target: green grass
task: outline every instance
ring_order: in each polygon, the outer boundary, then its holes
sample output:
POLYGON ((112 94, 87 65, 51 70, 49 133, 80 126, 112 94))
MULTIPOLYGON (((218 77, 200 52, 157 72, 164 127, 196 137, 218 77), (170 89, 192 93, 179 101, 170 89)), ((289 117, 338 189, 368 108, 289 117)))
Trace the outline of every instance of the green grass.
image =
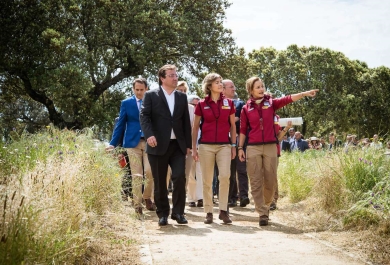
POLYGON ((93 238, 97 233, 95 226, 101 215, 108 211, 115 211, 121 204, 121 178, 123 174, 115 158, 104 153, 104 147, 98 141, 94 141, 90 130, 76 132, 65 130, 61 131, 48 127, 43 131, 37 134, 31 135, 25 133, 20 135, 13 133, 13 141, 6 143, 0 143, 0 238, 0 264, 72 264, 85 253, 93 238))

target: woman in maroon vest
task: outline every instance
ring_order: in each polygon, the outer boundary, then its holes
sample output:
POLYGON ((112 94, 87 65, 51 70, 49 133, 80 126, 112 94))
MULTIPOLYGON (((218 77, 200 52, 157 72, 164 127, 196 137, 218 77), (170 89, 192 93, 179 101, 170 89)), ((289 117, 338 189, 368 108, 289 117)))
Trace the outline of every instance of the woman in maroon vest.
POLYGON ((222 94, 223 88, 222 79, 220 75, 215 73, 211 73, 206 76, 203 81, 202 86, 203 91, 206 96, 204 99, 200 100, 195 109, 195 115, 192 136, 192 152, 195 162, 199 159, 203 180, 203 203, 206 216, 204 223, 209 224, 213 222, 213 199, 212 184, 214 172, 214 165, 217 164, 219 171, 219 219, 226 223, 232 222, 228 214, 228 199, 230 171, 230 161, 236 157, 236 145, 232 143, 231 139, 236 139, 235 116, 235 107, 233 101, 227 98, 222 94), (198 151, 196 143, 199 127, 201 134, 199 140, 198 151))
POLYGON ((266 90, 263 81, 258 77, 251 77, 246 82, 246 88, 250 98, 242 109, 240 117, 240 133, 238 151, 239 160, 244 161, 247 157, 247 172, 250 179, 251 191, 255 205, 255 210, 259 213, 260 217, 259 224, 262 226, 268 225, 269 215, 269 207, 273 199, 277 178, 277 151, 276 144, 278 143, 277 134, 274 124, 276 117, 275 111, 290 103, 298 100, 306 96, 314 97, 318 89, 312 90, 275 99, 265 94, 266 90), (248 145, 245 155, 243 147, 248 130, 248 145))

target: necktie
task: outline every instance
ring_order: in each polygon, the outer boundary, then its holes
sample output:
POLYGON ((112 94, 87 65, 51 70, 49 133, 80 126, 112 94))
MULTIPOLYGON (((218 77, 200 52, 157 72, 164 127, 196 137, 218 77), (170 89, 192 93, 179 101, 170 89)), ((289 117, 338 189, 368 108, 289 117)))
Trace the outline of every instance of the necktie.
MULTIPOLYGON (((141 109, 142 101, 142 99, 140 99, 139 101, 138 99, 138 104, 139 102, 138 106, 139 110, 141 109)), ((144 137, 144 135, 142 131, 141 132, 141 137, 144 137)))

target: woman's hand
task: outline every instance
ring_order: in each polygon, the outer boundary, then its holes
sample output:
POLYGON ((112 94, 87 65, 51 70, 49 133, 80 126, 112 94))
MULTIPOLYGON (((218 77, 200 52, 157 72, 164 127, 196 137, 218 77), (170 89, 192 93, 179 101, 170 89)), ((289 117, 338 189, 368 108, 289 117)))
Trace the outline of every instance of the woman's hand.
POLYGON ((245 160, 245 153, 243 149, 239 149, 241 150, 238 150, 238 157, 241 162, 244 162, 245 160))
POLYGON ((231 160, 235 159, 236 155, 236 148, 237 147, 233 146, 231 148, 231 160))

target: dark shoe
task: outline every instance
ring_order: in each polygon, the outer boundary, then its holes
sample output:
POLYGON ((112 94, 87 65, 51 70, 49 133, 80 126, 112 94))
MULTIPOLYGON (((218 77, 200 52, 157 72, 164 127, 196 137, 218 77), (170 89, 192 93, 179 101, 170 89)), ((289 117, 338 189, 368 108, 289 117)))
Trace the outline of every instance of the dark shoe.
POLYGON ((237 206, 237 201, 236 200, 233 200, 229 201, 228 205, 229 207, 233 207, 237 206))
POLYGON ((168 225, 168 218, 166 217, 161 217, 158 222, 159 227, 160 226, 164 226, 168 225))
POLYGON ((276 208, 276 203, 274 200, 270 205, 270 210, 276 210, 277 206, 276 208))
POLYGON ((240 200, 240 207, 244 207, 250 203, 250 201, 248 197, 241 197, 240 200))
POLYGON ((269 219, 267 215, 264 215, 260 216, 260 218, 259 225, 262 226, 267 226, 268 224, 269 219))
POLYGON ((138 215, 142 215, 143 214, 142 209, 142 207, 136 207, 135 209, 135 213, 138 215))
POLYGON ((146 209, 148 209, 150 211, 155 211, 156 209, 155 203, 151 201, 153 200, 150 199, 146 199, 144 200, 145 202, 146 209))
POLYGON ((204 221, 205 224, 209 224, 213 223, 213 214, 211 213, 207 213, 206 217, 204 221))
POLYGON ((189 202, 188 205, 190 207, 196 207, 196 203, 194 202, 189 202))
POLYGON ((172 213, 171 215, 171 219, 173 220, 177 220, 175 221, 179 224, 187 224, 188 222, 184 216, 185 215, 183 215, 172 213))
POLYGON ((197 205, 197 207, 203 207, 203 199, 199 199, 201 200, 198 200, 197 205))
POLYGON ((219 219, 223 221, 226 224, 232 223, 231 219, 230 218, 227 211, 220 210, 219 219))

